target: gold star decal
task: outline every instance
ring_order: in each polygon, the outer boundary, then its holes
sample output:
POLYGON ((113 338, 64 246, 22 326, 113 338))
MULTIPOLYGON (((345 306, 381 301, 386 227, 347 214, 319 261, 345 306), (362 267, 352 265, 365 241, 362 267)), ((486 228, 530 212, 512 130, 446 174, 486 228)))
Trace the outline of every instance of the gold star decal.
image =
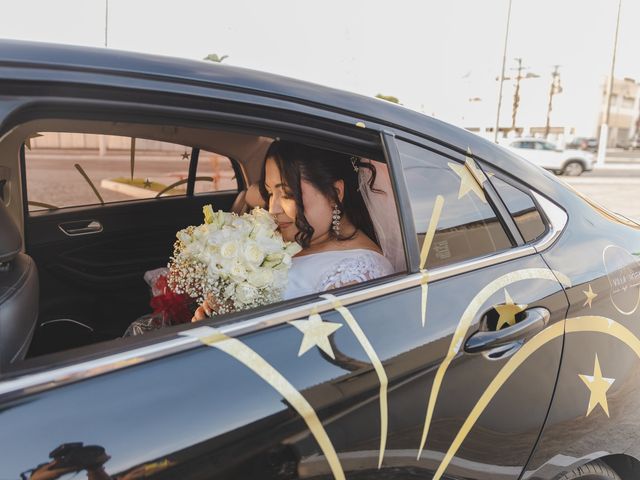
POLYGON ((594 372, 592 376, 579 374, 579 376, 589 389, 590 391, 590 396, 588 408, 586 415, 588 417, 596 405, 600 405, 609 418, 608 402, 607 404, 606 392, 616 380, 615 379, 603 377, 601 371, 597 354, 596 354, 595 359, 594 372))
POLYGON ((307 320, 297 320, 288 322, 304 334, 298 354, 300 357, 315 345, 332 358, 335 359, 335 356, 329 341, 329 336, 342 326, 342 324, 323 321, 317 312, 313 311, 307 320))
POLYGON ((515 325, 516 321, 516 315, 524 311, 528 307, 525 305, 515 304, 507 290, 505 288, 505 304, 495 306, 494 309, 498 312, 499 316, 497 323, 496 330, 500 330, 504 325, 511 326, 515 325))
MULTIPOLYGON (((449 162, 448 165, 460 178, 460 187, 458 197, 460 199, 470 192, 475 193, 482 202, 486 203, 487 201, 482 187, 487 178, 481 170, 476 165, 472 157, 467 155, 464 166, 456 163, 449 162)), ((467 152, 470 155, 470 151, 467 152)))
POLYGON ((150 188, 152 184, 152 182, 147 178, 146 178, 143 185, 145 189, 146 188, 150 188))
POLYGON ((31 150, 31 140, 36 138, 39 137, 44 136, 38 133, 34 133, 26 138, 24 142, 27 149, 31 150))
POLYGON ((190 154, 186 151, 182 154, 181 158, 184 159, 188 159, 190 158, 190 154))
POLYGON ((583 305, 584 306, 588 305, 590 309, 592 306, 592 302, 598 294, 594 293, 590 284, 589 283, 589 287, 588 291, 584 291, 582 292, 586 295, 586 299, 583 305))

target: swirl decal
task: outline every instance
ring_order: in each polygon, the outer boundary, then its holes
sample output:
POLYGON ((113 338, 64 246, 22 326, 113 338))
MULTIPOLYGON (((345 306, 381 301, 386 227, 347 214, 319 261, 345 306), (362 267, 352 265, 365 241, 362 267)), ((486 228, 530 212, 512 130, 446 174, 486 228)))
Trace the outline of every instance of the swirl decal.
POLYGON ((510 358, 485 390, 465 421, 448 450, 432 480, 440 480, 445 471, 464 440, 475 423, 499 390, 521 364, 541 347, 550 341, 561 336, 566 332, 566 334, 587 332, 601 333, 615 337, 626 345, 640 358, 640 339, 624 326, 608 318, 599 316, 581 316, 558 322, 548 327, 528 341, 510 358))
POLYGON ((320 296, 332 302, 333 308, 338 311, 345 321, 364 350, 371 362, 378 377, 380 387, 379 391, 380 419, 380 444, 378 462, 378 468, 381 468, 385 452, 388 433, 388 403, 387 396, 388 378, 381 361, 368 339, 356 320, 348 309, 342 305, 336 297, 330 294, 325 294, 320 296))
POLYGON ((439 221, 444 203, 444 198, 442 195, 438 195, 435 200, 434 206, 427 230, 422 244, 420 256, 420 271, 422 275, 421 282, 421 318, 422 326, 425 327, 426 315, 426 310, 428 290, 428 281, 429 279, 427 270, 425 268, 426 262, 435 234, 437 225, 439 221))
POLYGON ((345 480, 345 475, 343 469, 333 445, 315 411, 302 394, 271 365, 256 352, 239 340, 228 336, 211 327, 203 327, 179 333, 182 335, 195 337, 204 344, 222 351, 237 360, 255 373, 281 395, 297 412, 304 420, 327 460, 335 480, 345 480))
POLYGON ((484 287, 471 301, 464 312, 455 330, 446 356, 439 366, 434 379, 428 401, 421 441, 416 458, 420 458, 426 442, 439 391, 445 374, 454 357, 458 354, 473 319, 479 310, 492 295, 509 285, 519 281, 530 279, 538 279, 554 281, 559 281, 564 284, 570 286, 570 280, 564 274, 544 268, 532 268, 514 271, 497 278, 484 287))

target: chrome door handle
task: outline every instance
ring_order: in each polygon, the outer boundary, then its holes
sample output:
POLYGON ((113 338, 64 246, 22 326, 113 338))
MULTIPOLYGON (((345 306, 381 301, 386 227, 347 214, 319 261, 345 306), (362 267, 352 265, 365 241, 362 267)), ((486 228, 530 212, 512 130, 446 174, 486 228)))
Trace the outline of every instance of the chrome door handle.
POLYGON ((80 221, 74 221, 62 223, 58 225, 59 229, 64 233, 69 236, 76 236, 100 233, 103 231, 103 226, 99 221, 95 220, 82 220, 80 221))
POLYGON ((512 326, 496 331, 479 331, 469 337, 465 343, 464 350, 469 353, 476 353, 502 346, 531 337, 543 329, 549 323, 550 313, 546 308, 540 307, 536 307, 525 310, 525 318, 521 321, 512 326))

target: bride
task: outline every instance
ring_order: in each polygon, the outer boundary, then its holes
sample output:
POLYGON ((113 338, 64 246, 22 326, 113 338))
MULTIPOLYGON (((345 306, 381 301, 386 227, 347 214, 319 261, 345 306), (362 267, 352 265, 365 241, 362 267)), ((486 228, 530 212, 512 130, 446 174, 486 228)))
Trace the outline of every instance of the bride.
MULTIPOLYGON (((285 240, 297 242, 303 249, 293 258, 284 298, 288 299, 370 280, 394 273, 394 267, 382 253, 380 242, 386 240, 385 229, 394 231, 396 240, 400 238, 397 224, 384 226, 380 220, 374 225, 366 204, 373 205, 377 196, 390 196, 390 190, 383 191, 375 187, 376 171, 373 163, 343 154, 287 141, 277 141, 272 143, 266 155, 259 184, 261 196, 278 225, 279 230, 285 240)), ((198 307, 191 322, 203 320, 212 314, 216 300, 211 298, 198 307)), ((396 210, 392 200, 387 198, 385 204, 396 210)))

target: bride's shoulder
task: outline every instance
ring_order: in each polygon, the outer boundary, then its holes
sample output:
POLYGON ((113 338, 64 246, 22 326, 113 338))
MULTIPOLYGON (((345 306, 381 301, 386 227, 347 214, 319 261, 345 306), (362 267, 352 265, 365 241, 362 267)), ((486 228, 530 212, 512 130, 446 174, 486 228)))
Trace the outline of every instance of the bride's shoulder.
POLYGON ((317 290, 322 291, 350 284, 362 282, 392 274, 393 268, 388 260, 381 254, 374 250, 358 248, 356 249, 326 251, 301 257, 296 262, 301 269, 306 271, 307 278, 315 277, 317 290))

